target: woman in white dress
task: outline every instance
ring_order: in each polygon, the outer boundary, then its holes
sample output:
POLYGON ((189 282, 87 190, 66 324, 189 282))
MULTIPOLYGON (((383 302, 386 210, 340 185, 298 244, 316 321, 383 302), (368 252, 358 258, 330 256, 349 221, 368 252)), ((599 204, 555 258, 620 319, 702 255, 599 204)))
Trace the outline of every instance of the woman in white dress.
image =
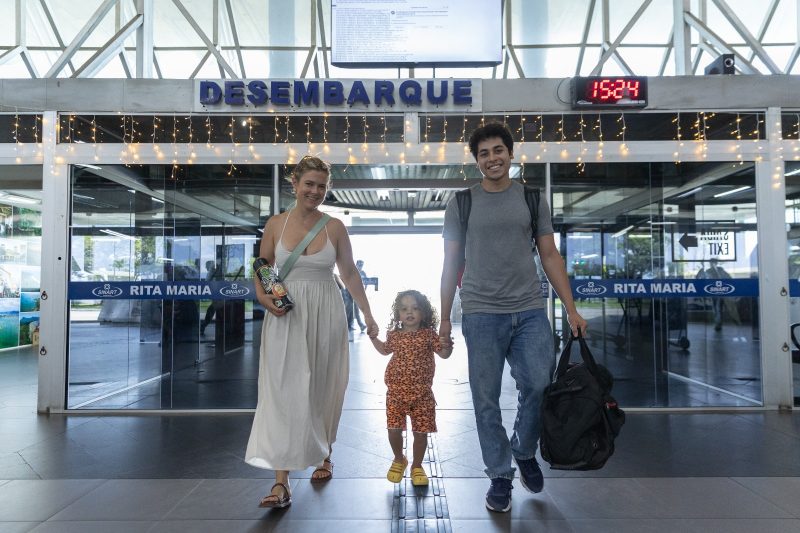
MULTIPOLYGON (((332 217, 304 251, 283 281, 289 295, 296 304, 290 311, 277 308, 259 284, 255 283, 258 301, 267 309, 262 330, 258 390, 258 403, 245 457, 247 463, 257 467, 276 470, 276 483, 260 503, 261 507, 288 507, 291 503, 289 470, 301 470, 316 465, 311 481, 326 481, 332 478, 331 446, 335 440, 349 373, 348 334, 342 295, 332 273, 335 264, 345 285, 364 313, 369 335, 377 336, 378 327, 372 315, 362 282, 353 260, 351 244, 344 223, 332 217)), ((329 165, 316 157, 306 156, 298 164, 290 178, 296 195, 296 204, 290 211, 271 217, 265 224, 259 255, 280 268, 294 249, 323 215, 319 210, 330 186, 329 165)))

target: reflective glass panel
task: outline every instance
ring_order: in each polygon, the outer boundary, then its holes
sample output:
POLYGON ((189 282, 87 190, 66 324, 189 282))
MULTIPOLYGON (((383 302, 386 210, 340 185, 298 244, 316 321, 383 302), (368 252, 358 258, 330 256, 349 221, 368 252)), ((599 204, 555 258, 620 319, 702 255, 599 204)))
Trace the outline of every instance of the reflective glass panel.
POLYGON ((68 393, 68 409, 166 409, 243 408, 255 406, 258 347, 263 310, 252 302, 252 259, 257 253, 256 244, 273 204, 273 166, 248 166, 198 165, 175 168, 168 166, 78 165, 72 171, 72 197, 68 393))
MULTIPOLYGON (((615 395, 622 405, 641 407, 749 406, 761 405, 761 374, 759 348, 757 284, 757 252, 754 164, 708 163, 552 164, 552 198, 557 241, 579 297, 578 309, 589 322, 590 344, 598 361, 608 367, 615 376, 615 395)), ((567 329, 560 304, 556 309, 556 335, 567 329)))

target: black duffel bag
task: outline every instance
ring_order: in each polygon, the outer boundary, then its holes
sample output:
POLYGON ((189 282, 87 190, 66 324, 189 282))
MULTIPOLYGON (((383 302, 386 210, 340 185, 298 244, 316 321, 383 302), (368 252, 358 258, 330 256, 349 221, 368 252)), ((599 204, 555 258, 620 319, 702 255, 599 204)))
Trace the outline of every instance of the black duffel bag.
POLYGON ((553 382, 545 389, 541 409, 541 430, 540 447, 542 458, 550 464, 552 469, 573 470, 591 470, 601 468, 614 452, 614 440, 625 421, 625 414, 610 394, 614 379, 605 367, 596 363, 583 337, 579 334, 578 339, 583 362, 570 364, 570 354, 574 337, 570 336, 560 356, 553 382))

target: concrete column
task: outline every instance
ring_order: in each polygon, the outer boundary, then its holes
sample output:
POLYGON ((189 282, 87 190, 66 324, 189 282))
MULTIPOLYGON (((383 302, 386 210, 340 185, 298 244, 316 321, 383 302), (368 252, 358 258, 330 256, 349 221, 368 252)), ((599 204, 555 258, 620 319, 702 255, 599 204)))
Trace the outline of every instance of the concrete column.
POLYGON ((765 121, 768 144, 768 150, 762 161, 756 163, 756 204, 758 220, 758 237, 760 332, 763 390, 765 407, 790 409, 793 403, 791 349, 789 329, 788 263, 787 256, 788 245, 785 217, 785 180, 782 154, 780 109, 772 107, 767 110, 765 121))
POLYGON ((41 272, 40 335, 38 374, 38 393, 37 410, 41 413, 65 410, 66 369, 68 314, 67 286, 70 261, 68 248, 70 196, 69 165, 60 163, 56 155, 57 141, 57 113, 53 111, 44 112, 43 122, 42 243, 41 272))

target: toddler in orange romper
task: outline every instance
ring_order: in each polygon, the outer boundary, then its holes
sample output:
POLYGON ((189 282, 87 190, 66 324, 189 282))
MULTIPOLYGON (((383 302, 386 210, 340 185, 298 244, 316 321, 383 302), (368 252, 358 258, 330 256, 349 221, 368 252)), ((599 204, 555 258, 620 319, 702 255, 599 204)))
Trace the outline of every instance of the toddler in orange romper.
POLYGON ((432 386, 435 369, 434 352, 447 359, 453 350, 449 339, 441 340, 437 333, 438 316, 427 297, 415 290, 399 292, 392 306, 392 316, 385 343, 376 338, 371 339, 377 350, 384 355, 394 354, 385 371, 387 424, 389 440, 395 458, 387 474, 387 479, 398 484, 403 478, 409 460, 403 455, 402 433, 406 428, 406 418, 410 416, 413 434, 413 459, 411 471, 412 484, 417 486, 428 485, 428 478, 422 464, 427 447, 427 433, 436 432, 435 403, 432 386))

